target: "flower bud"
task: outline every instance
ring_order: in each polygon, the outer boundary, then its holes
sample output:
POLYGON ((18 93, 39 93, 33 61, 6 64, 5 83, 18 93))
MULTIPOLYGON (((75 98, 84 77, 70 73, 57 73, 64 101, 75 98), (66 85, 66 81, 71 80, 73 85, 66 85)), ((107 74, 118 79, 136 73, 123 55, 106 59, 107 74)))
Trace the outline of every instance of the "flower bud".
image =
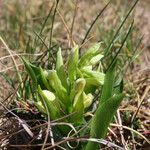
POLYGON ((87 50, 84 54, 80 59, 79 63, 79 67, 82 68, 82 67, 90 65, 90 60, 95 56, 98 54, 100 46, 101 46, 101 43, 97 43, 95 44, 87 50))
POLYGON ((55 99, 55 95, 51 92, 47 90, 42 90, 43 93, 46 98, 50 101, 54 101, 55 99))
POLYGON ((90 60, 90 63, 92 66, 97 64, 101 59, 102 57, 103 59, 103 55, 99 54, 95 56, 90 60))
POLYGON ((86 95, 84 92, 84 108, 85 108, 89 107, 92 103, 94 98, 92 94, 90 93, 86 95))
POLYGON ((40 86, 38 86, 38 90, 40 97, 39 96, 41 103, 42 101, 42 105, 44 106, 46 113, 48 113, 52 119, 55 119, 59 117, 60 115, 60 113, 55 101, 56 101, 55 99, 55 95, 51 92, 47 90, 42 90, 40 86))
POLYGON ((86 82, 84 78, 80 78, 76 80, 74 87, 74 101, 73 105, 75 106, 78 102, 79 98, 83 92, 86 84, 86 82))

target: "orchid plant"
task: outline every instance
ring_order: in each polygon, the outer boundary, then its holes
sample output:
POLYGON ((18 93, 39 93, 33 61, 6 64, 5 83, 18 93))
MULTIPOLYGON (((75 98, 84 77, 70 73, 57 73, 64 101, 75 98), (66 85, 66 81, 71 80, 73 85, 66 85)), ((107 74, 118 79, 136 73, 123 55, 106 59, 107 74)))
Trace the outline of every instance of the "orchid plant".
MULTIPOLYGON (((67 117, 64 121, 68 123, 72 123, 76 127, 77 127, 83 124, 87 121, 84 114, 90 109, 88 109, 94 102, 94 95, 97 91, 101 93, 100 99, 98 99, 99 104, 95 111, 94 116, 89 121, 91 129, 90 130, 90 137, 98 139, 104 138, 107 132, 110 123, 112 119, 124 96, 122 92, 122 84, 121 80, 117 84, 115 77, 116 70, 115 69, 117 59, 115 59, 109 67, 104 75, 101 65, 101 60, 103 57, 102 51, 100 49, 101 43, 96 43, 91 47, 79 58, 79 48, 76 44, 72 49, 67 61, 64 65, 61 48, 58 49, 56 62, 55 69, 47 70, 40 67, 37 67, 27 61, 28 60, 23 59, 24 64, 29 75, 32 80, 34 91, 33 96, 35 105, 40 112, 45 116, 50 116, 50 120, 54 120, 71 114, 71 117, 67 117)), ((98 149, 98 144, 96 144, 91 141, 89 141, 85 147, 86 150, 90 150, 94 148, 98 149)), ((70 131, 63 129, 62 130, 67 132, 66 135, 70 131)))
POLYGON ((102 53, 100 50, 101 43, 97 43, 90 48, 79 58, 79 46, 75 45, 70 54, 66 66, 63 59, 61 48, 58 49, 56 62, 55 69, 49 70, 45 70, 40 67, 37 67, 29 63, 27 60, 23 59, 24 63, 33 83, 35 92, 35 102, 34 100, 35 105, 40 112, 45 115, 49 113, 52 120, 62 117, 68 114, 74 114, 66 121, 78 124, 83 123, 84 119, 84 114, 88 107, 90 107, 93 101, 94 97, 93 95, 98 88, 99 90, 102 84, 103 86, 105 74, 102 72, 100 72, 100 67, 97 67, 97 69, 94 69, 96 65, 100 65, 100 61, 103 57, 102 53), (48 111, 46 109, 47 106, 48 111))

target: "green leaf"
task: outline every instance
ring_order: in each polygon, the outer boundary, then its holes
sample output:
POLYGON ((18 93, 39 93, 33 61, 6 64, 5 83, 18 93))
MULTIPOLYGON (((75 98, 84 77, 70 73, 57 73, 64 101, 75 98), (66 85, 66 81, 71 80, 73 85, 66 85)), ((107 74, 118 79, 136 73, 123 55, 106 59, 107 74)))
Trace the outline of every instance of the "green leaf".
POLYGON ((24 83, 25 89, 25 99, 30 99, 31 93, 31 91, 29 81, 27 81, 24 83))
POLYGON ((84 112, 84 104, 83 99, 84 99, 83 95, 83 91, 80 96, 78 98, 74 106, 73 105, 73 110, 71 111, 76 113, 71 117, 71 122, 75 123, 77 125, 79 123, 83 122, 84 114, 83 116, 84 112))
POLYGON ((60 47, 57 53, 56 66, 56 70, 59 77, 63 86, 67 89, 68 89, 67 76, 65 72, 65 68, 64 67, 62 55, 61 50, 61 49, 60 47))
POLYGON ((37 90, 37 78, 29 62, 23 58, 22 59, 24 64, 27 71, 29 75, 32 80, 32 82, 35 90, 36 88, 37 90))
POLYGON ((83 56, 82 54, 82 58, 81 56, 79 63, 79 67, 81 68, 85 66, 89 66, 90 64, 91 59, 95 56, 98 55, 100 46, 101 46, 101 43, 97 43, 95 44, 87 50, 84 54, 83 56))
POLYGON ((114 85, 113 93, 116 94, 122 93, 123 91, 123 79, 122 78, 118 80, 114 85))
POLYGON ((98 87, 97 88, 97 84, 95 85, 93 85, 93 81, 92 79, 90 83, 85 77, 86 83, 85 90, 84 88, 85 93, 94 93, 98 87))
POLYGON ((115 71, 115 67, 116 63, 115 61, 107 71, 105 76, 104 83, 101 96, 100 101, 101 105, 102 104, 112 96, 113 90, 114 81, 115 71))
POLYGON ((83 121, 84 105, 84 103, 83 99, 84 101, 84 96, 83 92, 86 84, 86 82, 84 78, 81 78, 77 79, 71 92, 70 98, 73 99, 73 107, 72 112, 77 112, 72 116, 71 120, 74 122, 78 123, 83 121))
POLYGON ((92 85, 97 87, 96 88, 100 86, 101 84, 102 86, 102 84, 101 80, 98 79, 94 77, 88 77, 90 78, 85 78, 87 85, 86 87, 91 87, 88 85, 92 85))
POLYGON ((68 100, 67 90, 64 88, 62 84, 60 79, 59 78, 56 71, 54 70, 50 70, 48 73, 48 79, 49 83, 54 90, 55 90, 56 94, 56 95, 59 99, 64 105, 68 106, 70 103, 68 100))
POLYGON ((47 78, 48 74, 47 76, 48 73, 43 71, 43 70, 40 66, 40 73, 42 81, 44 85, 48 90, 53 91, 51 86, 49 84, 47 78))
POLYGON ((46 114, 47 114, 46 110, 43 105, 41 101, 36 102, 34 103, 37 108, 41 113, 46 114))
MULTIPOLYGON (((46 110, 46 106, 48 110, 47 114, 48 112, 49 114, 52 119, 56 119, 56 118, 60 117, 60 114, 58 105, 55 105, 58 103, 54 102, 57 100, 55 100, 55 96, 52 92, 45 90, 43 91, 39 85, 38 88, 38 92, 41 97, 40 99, 42 103, 46 110)), ((42 112, 42 108, 41 110, 42 106, 40 109, 42 112)))
MULTIPOLYGON (((124 94, 120 94, 116 95, 112 97, 106 101, 99 105, 99 106, 93 118, 92 119, 91 128, 90 137, 93 138, 104 138, 107 132, 108 128, 109 125, 121 102, 124 96, 124 94)), ((91 142, 87 142, 89 143, 87 144, 85 150, 92 150, 94 148, 98 147, 96 143, 91 142)))
POLYGON ((86 83, 85 79, 84 78, 80 78, 76 80, 78 81, 75 82, 74 89, 74 98, 73 105, 75 108, 76 104, 79 100, 78 101, 79 98, 82 94, 84 90, 86 83))
POLYGON ((69 57, 68 66, 68 74, 71 84, 75 81, 73 80, 76 80, 76 76, 78 63, 79 55, 79 47, 76 45, 72 50, 72 51, 69 57))
POLYGON ((29 64, 33 70, 37 77, 38 76, 40 75, 40 67, 38 67, 30 63, 29 64))
POLYGON ((90 81, 92 85, 92 79, 93 81, 93 85, 95 85, 99 86, 104 84, 104 80, 105 74, 98 71, 95 71, 84 67, 84 68, 81 69, 82 72, 84 77, 86 78, 88 84, 88 81, 90 84, 90 81))

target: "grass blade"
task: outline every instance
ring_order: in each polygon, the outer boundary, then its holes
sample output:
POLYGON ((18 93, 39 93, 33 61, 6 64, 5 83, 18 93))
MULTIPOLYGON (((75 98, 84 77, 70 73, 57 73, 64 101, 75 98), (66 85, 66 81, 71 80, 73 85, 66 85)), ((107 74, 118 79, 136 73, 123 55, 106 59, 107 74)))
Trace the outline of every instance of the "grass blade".
POLYGON ((140 0, 136 0, 132 7, 130 9, 125 17, 121 23, 114 36, 108 47, 106 48, 105 52, 105 56, 108 55, 109 52, 114 43, 114 42, 118 35, 124 24, 131 13, 138 2, 140 0))
POLYGON ((114 62, 122 49, 127 39, 131 32, 133 27, 134 21, 132 21, 132 22, 125 37, 124 40, 123 40, 121 45, 119 49, 114 57, 111 62, 107 69, 108 70, 114 62))
MULTIPOLYGON (((60 0, 56 0, 56 5, 54 10, 54 14, 53 15, 51 28, 50 33, 50 37, 49 50, 52 45, 52 41, 53 33, 53 28, 55 20, 55 18, 56 14, 59 1, 60 0)), ((50 58, 50 57, 49 56, 49 58, 50 58)))
POLYGON ((102 14, 105 10, 109 4, 110 3, 109 1, 99 13, 91 24, 91 25, 86 33, 86 34, 83 40, 82 41, 81 45, 84 43, 87 38, 87 37, 89 34, 94 25, 98 19, 102 14))

